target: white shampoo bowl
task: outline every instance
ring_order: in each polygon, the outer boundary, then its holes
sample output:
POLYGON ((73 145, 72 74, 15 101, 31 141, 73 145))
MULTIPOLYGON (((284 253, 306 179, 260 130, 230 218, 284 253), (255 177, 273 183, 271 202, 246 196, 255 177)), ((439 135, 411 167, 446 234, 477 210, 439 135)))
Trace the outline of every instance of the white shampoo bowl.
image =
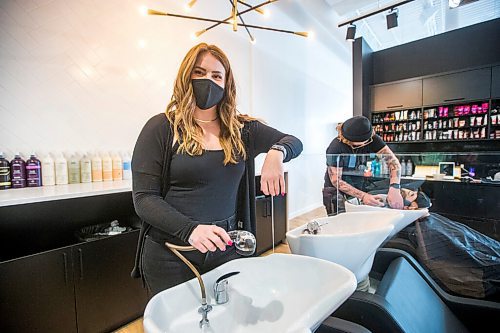
POLYGON ((381 244, 391 232, 398 221, 403 218, 401 213, 393 211, 386 211, 382 212, 357 212, 345 213, 334 216, 316 219, 321 226, 321 230, 319 234, 314 235, 303 233, 307 223, 288 232, 286 237, 292 253, 321 258, 342 265, 354 273, 358 282, 366 278, 371 269, 375 252, 381 244))
POLYGON ((144 332, 149 333, 198 333, 202 332, 233 333, 271 332, 290 333, 311 333, 355 291, 356 280, 353 274, 342 266, 316 258, 287 254, 273 254, 265 257, 237 259, 224 264, 213 270, 202 275, 207 291, 208 303, 214 307, 208 314, 210 325, 200 330, 199 323, 201 316, 198 312, 200 305, 200 289, 196 278, 161 292, 154 296, 147 304, 144 315, 144 332), (237 271, 241 273, 228 278, 228 303, 215 305, 213 288, 214 282, 224 274, 237 271))

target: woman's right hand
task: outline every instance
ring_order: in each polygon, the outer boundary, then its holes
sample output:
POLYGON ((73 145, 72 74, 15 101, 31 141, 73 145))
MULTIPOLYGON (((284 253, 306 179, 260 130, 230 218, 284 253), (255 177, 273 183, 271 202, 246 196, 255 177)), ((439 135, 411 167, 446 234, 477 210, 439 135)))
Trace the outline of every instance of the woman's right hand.
POLYGON ((368 193, 365 193, 362 197, 361 199, 363 203, 363 204, 373 206, 379 207, 383 207, 384 205, 382 196, 377 194, 378 195, 372 195, 368 193))
POLYGON ((231 239, 227 233, 224 229, 214 225, 206 225, 200 224, 194 229, 189 238, 189 244, 190 244, 202 253, 206 253, 208 251, 214 252, 218 247, 221 251, 225 251, 227 245, 232 245, 231 239))

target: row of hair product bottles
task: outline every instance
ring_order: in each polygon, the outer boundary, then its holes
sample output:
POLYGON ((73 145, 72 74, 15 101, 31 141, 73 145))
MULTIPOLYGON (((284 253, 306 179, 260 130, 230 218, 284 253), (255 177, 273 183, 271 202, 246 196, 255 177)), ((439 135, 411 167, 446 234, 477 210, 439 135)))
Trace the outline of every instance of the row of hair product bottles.
POLYGON ((131 159, 128 153, 121 154, 104 152, 100 154, 95 153, 82 155, 75 153, 65 157, 63 153, 58 153, 54 155, 47 154, 39 160, 34 152, 26 162, 22 157, 20 153, 16 153, 14 158, 9 162, 0 152, 0 189, 47 186, 108 181, 115 181, 132 178, 131 169, 131 159))
MULTIPOLYGON (((390 171, 385 158, 375 158, 372 160, 367 162, 364 174, 365 177, 371 177, 388 176, 390 173, 390 171)), ((405 163, 405 161, 402 157, 400 162, 401 166, 401 176, 413 176, 413 164, 411 159, 408 159, 405 163)))

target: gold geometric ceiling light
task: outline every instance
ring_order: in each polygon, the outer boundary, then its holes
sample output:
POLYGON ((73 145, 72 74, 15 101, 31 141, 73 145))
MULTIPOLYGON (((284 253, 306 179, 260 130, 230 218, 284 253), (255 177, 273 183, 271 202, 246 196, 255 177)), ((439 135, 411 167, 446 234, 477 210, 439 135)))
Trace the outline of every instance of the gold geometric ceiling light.
MULTIPOLYGON (((279 0, 269 0, 253 6, 241 0, 228 0, 231 8, 230 15, 224 19, 214 19, 202 17, 184 15, 164 12, 151 9, 147 9, 146 13, 149 15, 164 16, 168 16, 186 19, 215 23, 210 26, 194 33, 194 37, 198 37, 204 33, 222 24, 231 25, 233 31, 237 31, 239 27, 244 27, 248 34, 251 42, 254 43, 255 39, 248 28, 286 33, 306 37, 310 36, 310 32, 299 32, 255 25, 246 24, 243 18, 244 14, 254 11, 260 14, 266 15, 266 12, 261 8, 279 0), (238 3, 248 8, 240 12, 238 8, 238 3), (238 23, 238 18, 242 22, 238 23)), ((189 10, 196 4, 197 0, 190 0, 186 5, 186 9, 189 10)))

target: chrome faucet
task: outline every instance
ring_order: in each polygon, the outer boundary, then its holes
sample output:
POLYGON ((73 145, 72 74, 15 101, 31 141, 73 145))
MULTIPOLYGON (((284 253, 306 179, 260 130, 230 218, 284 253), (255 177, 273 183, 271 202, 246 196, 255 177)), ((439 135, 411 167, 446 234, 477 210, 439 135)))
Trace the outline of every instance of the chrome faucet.
POLYGON ((227 279, 232 276, 241 273, 239 272, 230 272, 218 278, 214 284, 214 292, 215 300, 216 304, 223 304, 227 303, 229 299, 228 292, 228 281, 227 279))
POLYGON ((212 306, 207 303, 206 294, 204 283, 198 271, 179 251, 192 251, 196 249, 192 246, 180 246, 165 242, 166 246, 178 257, 187 265, 196 276, 198 281, 200 285, 201 293, 201 306, 197 311, 203 316, 199 323, 200 328, 203 328, 205 326, 209 326, 208 313, 212 310, 212 306))
MULTIPOLYGON (((202 278, 198 271, 180 252, 197 250, 192 246, 181 246, 165 242, 165 245, 188 266, 195 275, 199 283, 201 292, 201 307, 197 310, 202 316, 199 325, 201 329, 205 326, 209 326, 208 313, 212 310, 212 306, 207 303, 205 286, 202 278)), ((256 240, 254 235, 248 231, 240 230, 229 231, 228 233, 235 246, 237 253, 243 256, 250 256, 255 252, 256 246, 256 240)), ((227 278, 240 272, 232 272, 222 276, 215 282, 220 284, 221 292, 219 292, 221 301, 224 299, 226 300, 222 303, 217 302, 217 292, 215 293, 217 304, 221 304, 226 303, 228 299, 227 292, 227 278), (226 280, 224 284, 223 280, 226 280)))
POLYGON ((306 224, 306 229, 303 230, 303 233, 314 234, 318 234, 321 230, 320 223, 314 220, 306 224))

